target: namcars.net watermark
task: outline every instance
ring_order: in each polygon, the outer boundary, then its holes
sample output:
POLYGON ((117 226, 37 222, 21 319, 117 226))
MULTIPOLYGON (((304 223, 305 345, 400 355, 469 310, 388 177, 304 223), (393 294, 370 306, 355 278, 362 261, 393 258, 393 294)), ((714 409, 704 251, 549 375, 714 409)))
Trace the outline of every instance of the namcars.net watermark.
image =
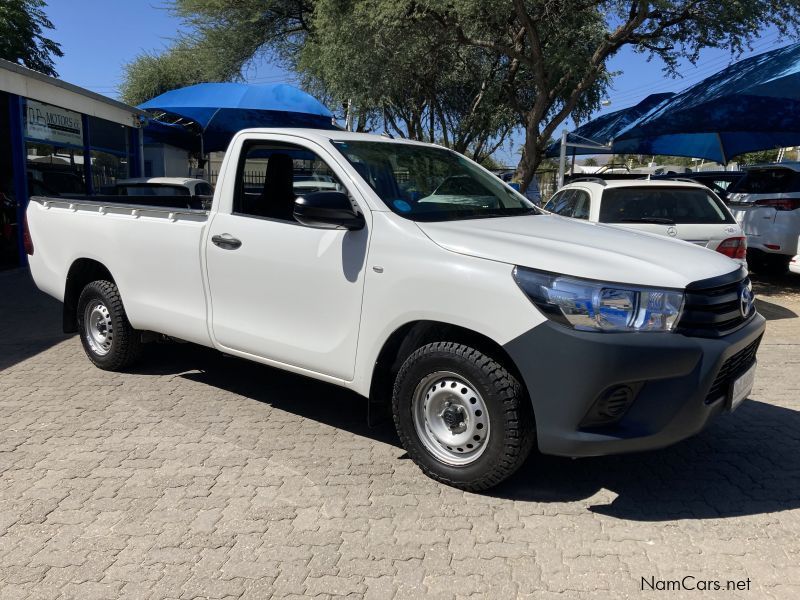
POLYGON ((641 577, 641 591, 698 591, 702 592, 707 591, 749 591, 751 584, 751 578, 739 580, 726 580, 704 579, 691 575, 687 575, 678 579, 658 579, 653 576, 649 577, 641 577))

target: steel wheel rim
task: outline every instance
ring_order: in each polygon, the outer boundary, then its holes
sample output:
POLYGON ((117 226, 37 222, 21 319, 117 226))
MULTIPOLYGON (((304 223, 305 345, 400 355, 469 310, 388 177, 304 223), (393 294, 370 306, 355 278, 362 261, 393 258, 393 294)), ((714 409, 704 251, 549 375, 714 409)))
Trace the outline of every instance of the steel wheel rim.
POLYGON ((490 433, 490 419, 484 400, 474 385, 458 374, 446 371, 438 371, 428 375, 421 380, 414 391, 411 409, 416 433, 426 450, 442 463, 453 466, 466 466, 476 461, 485 451, 490 433))
POLYGON ((96 301, 87 305, 84 315, 84 326, 86 339, 93 353, 99 356, 105 356, 111 349, 113 341, 113 325, 111 315, 106 306, 102 302, 96 301))

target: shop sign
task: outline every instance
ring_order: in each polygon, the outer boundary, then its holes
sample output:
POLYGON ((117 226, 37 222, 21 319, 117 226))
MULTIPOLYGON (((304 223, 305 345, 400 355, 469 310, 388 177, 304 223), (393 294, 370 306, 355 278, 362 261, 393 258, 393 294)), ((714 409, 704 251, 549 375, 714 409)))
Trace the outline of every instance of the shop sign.
POLYGON ((83 140, 81 114, 69 110, 32 100, 26 100, 27 108, 26 107, 25 137, 48 141, 58 144, 68 144, 82 146, 83 140))

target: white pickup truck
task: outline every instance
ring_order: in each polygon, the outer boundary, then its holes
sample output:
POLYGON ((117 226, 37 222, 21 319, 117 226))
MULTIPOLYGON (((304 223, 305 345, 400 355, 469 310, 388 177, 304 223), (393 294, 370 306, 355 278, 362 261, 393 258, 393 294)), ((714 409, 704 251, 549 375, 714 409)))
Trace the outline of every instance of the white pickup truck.
POLYGON ((390 407, 402 445, 424 472, 440 481, 469 490, 487 489, 514 473, 535 445, 544 453, 578 457, 662 447, 698 432, 714 415, 735 409, 751 390, 764 319, 756 312, 746 270, 722 254, 681 241, 545 214, 501 180, 463 156, 437 146, 340 131, 263 129, 238 132, 226 153, 210 211, 79 199, 34 197, 28 206, 25 239, 32 273, 38 287, 63 302, 64 330, 79 333, 88 357, 101 369, 128 369, 154 333, 189 341, 352 389, 369 399, 370 410, 390 407), (308 190, 295 182, 326 181, 325 189, 308 190))

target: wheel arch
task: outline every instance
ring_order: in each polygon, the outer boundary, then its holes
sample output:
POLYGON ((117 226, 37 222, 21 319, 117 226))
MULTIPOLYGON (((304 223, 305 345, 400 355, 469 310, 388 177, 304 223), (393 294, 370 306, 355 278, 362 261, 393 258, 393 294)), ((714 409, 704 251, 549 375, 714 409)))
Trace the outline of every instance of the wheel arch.
POLYGON ((518 381, 526 397, 530 398, 523 378, 513 359, 501 345, 486 335, 468 328, 441 321, 429 320, 418 320, 406 323, 393 331, 385 341, 378 354, 372 373, 369 390, 370 421, 376 421, 375 416, 381 414, 386 415, 391 403, 392 387, 396 375, 404 361, 417 349, 429 343, 446 341, 464 344, 476 349, 500 362, 518 381))
POLYGON ((62 317, 62 325, 64 333, 74 333, 78 330, 76 313, 78 300, 83 289, 88 283, 97 280, 106 280, 115 283, 113 276, 108 268, 97 260, 86 258, 80 258, 73 261, 68 271, 65 286, 62 317))

